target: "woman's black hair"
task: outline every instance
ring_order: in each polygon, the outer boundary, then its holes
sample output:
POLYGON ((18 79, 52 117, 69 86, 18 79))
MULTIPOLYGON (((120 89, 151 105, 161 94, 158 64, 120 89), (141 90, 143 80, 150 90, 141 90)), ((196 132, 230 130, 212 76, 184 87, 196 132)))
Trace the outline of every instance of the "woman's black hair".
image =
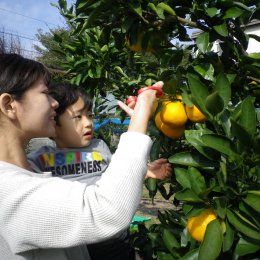
POLYGON ((53 83, 49 85, 49 93, 54 99, 58 101, 59 105, 59 106, 56 110, 57 115, 56 117, 56 121, 59 126, 59 116, 63 114, 68 107, 76 103, 80 96, 83 100, 84 104, 84 109, 89 110, 87 111, 92 111, 92 107, 93 103, 91 98, 84 92, 84 90, 75 85, 69 84, 57 83, 53 83))
POLYGON ((50 73, 48 69, 42 64, 36 61, 22 57, 21 55, 15 54, 0 54, 0 94, 7 93, 12 94, 15 99, 21 99, 23 94, 27 90, 35 83, 39 80, 42 79, 46 85, 50 79, 50 73))

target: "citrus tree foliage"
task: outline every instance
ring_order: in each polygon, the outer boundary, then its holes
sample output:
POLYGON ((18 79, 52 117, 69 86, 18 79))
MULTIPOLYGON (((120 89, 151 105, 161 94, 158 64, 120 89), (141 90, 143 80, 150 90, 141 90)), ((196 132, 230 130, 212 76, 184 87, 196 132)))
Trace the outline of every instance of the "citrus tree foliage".
POLYGON ((165 99, 172 99, 176 93, 181 94, 183 102, 187 105, 195 104, 207 118, 206 123, 187 123, 184 137, 174 141, 162 135, 151 120, 148 133, 155 139, 151 154, 152 160, 161 156, 167 157, 174 167, 172 178, 162 182, 150 181, 147 185, 153 197, 158 190, 167 199, 172 200, 177 209, 159 213, 160 224, 141 228, 134 242, 144 259, 212 259, 223 257, 230 259, 255 259, 260 248, 260 152, 259 111, 260 53, 246 53, 250 37, 259 41, 259 36, 245 33, 245 27, 259 17, 259 1, 249 0, 176 0, 166 1, 79 0, 72 6, 67 6, 66 0, 59 0, 57 6, 70 25, 71 31, 69 40, 64 41, 59 34, 55 34, 55 38, 66 58, 65 68, 74 75, 73 82, 84 87, 91 94, 113 93, 117 98, 124 98, 128 95, 135 94, 138 88, 162 79, 165 83, 165 99), (217 219, 208 224, 203 242, 196 242, 187 231, 187 220, 210 208, 216 213, 217 219), (191 29, 199 30, 195 38, 191 39, 190 34, 191 29), (216 52, 214 47, 217 43, 219 48, 216 52), (167 183, 171 188, 165 189, 167 183))

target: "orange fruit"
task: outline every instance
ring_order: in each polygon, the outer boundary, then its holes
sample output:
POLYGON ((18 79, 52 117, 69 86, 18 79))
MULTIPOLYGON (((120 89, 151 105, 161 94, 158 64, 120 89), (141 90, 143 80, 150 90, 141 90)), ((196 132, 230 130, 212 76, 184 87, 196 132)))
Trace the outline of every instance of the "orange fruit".
POLYGON ((216 214, 211 209, 207 209, 197 216, 189 218, 187 224, 188 231, 192 237, 196 240, 200 242, 203 240, 206 230, 206 228, 209 223, 217 218, 216 214))
POLYGON ((142 52, 142 47, 141 42, 138 38, 138 41, 134 44, 130 44, 129 40, 127 43, 129 49, 134 52, 142 52))
POLYGON ((189 120, 193 122, 202 122, 206 121, 207 118, 205 116, 195 105, 190 106, 192 107, 188 106, 185 106, 186 113, 189 120))
POLYGON ((153 50, 152 46, 150 41, 149 40, 146 48, 147 49, 143 49, 142 43, 144 35, 145 34, 141 31, 139 31, 137 35, 136 41, 135 42, 131 42, 130 38, 127 38, 127 45, 130 50, 134 52, 144 52, 142 51, 148 52, 152 52, 153 50))
POLYGON ((171 125, 168 125, 162 122, 161 117, 161 112, 158 112, 155 117, 155 123, 158 129, 166 136, 172 139, 177 139, 183 135, 185 128, 184 124, 183 126, 175 127, 171 125))
POLYGON ((176 94, 175 98, 179 100, 182 100, 182 95, 180 94, 176 94))
POLYGON ((188 119, 186 114, 184 105, 182 102, 178 101, 173 101, 163 104, 161 112, 161 118, 162 122, 166 124, 175 126, 177 127, 185 125, 188 119))

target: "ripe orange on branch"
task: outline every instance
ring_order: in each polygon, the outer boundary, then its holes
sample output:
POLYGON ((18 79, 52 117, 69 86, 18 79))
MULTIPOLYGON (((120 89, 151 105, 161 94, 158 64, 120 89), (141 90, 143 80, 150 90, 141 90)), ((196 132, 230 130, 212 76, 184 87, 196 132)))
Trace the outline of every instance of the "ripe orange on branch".
POLYGON ((184 125, 177 127, 175 127, 171 125, 165 124, 161 119, 161 112, 158 112, 155 117, 155 123, 157 128, 166 136, 170 138, 175 140, 176 139, 180 138, 183 134, 185 129, 185 126, 184 125))
POLYGON ((142 51, 148 52, 152 52, 153 50, 152 46, 151 41, 148 41, 147 44, 146 48, 144 49, 143 43, 144 39, 144 32, 140 30, 137 34, 136 38, 137 39, 133 40, 129 37, 127 38, 126 42, 129 49, 134 52, 144 52, 142 51))
POLYGON ((185 106, 186 113, 189 120, 193 122, 202 122, 206 121, 207 118, 206 117, 195 105, 190 106, 192 107, 189 106, 185 106))
POLYGON ((197 216, 189 218, 187 224, 188 231, 192 237, 196 240, 200 242, 203 240, 206 230, 206 228, 209 223, 217 218, 216 214, 211 209, 207 209, 197 216))
POLYGON ((187 114, 186 116, 185 108, 183 102, 179 101, 170 101, 172 102, 168 102, 164 103, 164 104, 161 111, 161 119, 163 123, 177 127, 184 126, 188 119, 187 114))

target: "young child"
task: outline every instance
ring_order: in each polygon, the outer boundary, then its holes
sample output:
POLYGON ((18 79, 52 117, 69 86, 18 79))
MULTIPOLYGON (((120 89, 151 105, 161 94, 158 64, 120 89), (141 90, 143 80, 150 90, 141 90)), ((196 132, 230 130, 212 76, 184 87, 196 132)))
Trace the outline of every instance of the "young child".
MULTIPOLYGON (((56 110, 56 136, 53 138, 57 146, 43 146, 38 150, 28 154, 29 161, 33 169, 38 172, 47 171, 51 171, 53 176, 83 182, 89 185, 96 183, 108 166, 111 160, 111 153, 104 141, 93 137, 92 100, 79 88, 73 85, 57 84, 50 87, 49 94, 59 102, 59 106, 56 110)), ((119 259, 130 260, 135 259, 135 252, 131 245, 128 231, 125 231, 110 239, 96 244, 88 245, 89 253, 92 259, 121 260, 119 259)), ((146 177, 151 177, 161 179, 170 176, 172 168, 166 159, 159 159, 149 164, 146 177)))

